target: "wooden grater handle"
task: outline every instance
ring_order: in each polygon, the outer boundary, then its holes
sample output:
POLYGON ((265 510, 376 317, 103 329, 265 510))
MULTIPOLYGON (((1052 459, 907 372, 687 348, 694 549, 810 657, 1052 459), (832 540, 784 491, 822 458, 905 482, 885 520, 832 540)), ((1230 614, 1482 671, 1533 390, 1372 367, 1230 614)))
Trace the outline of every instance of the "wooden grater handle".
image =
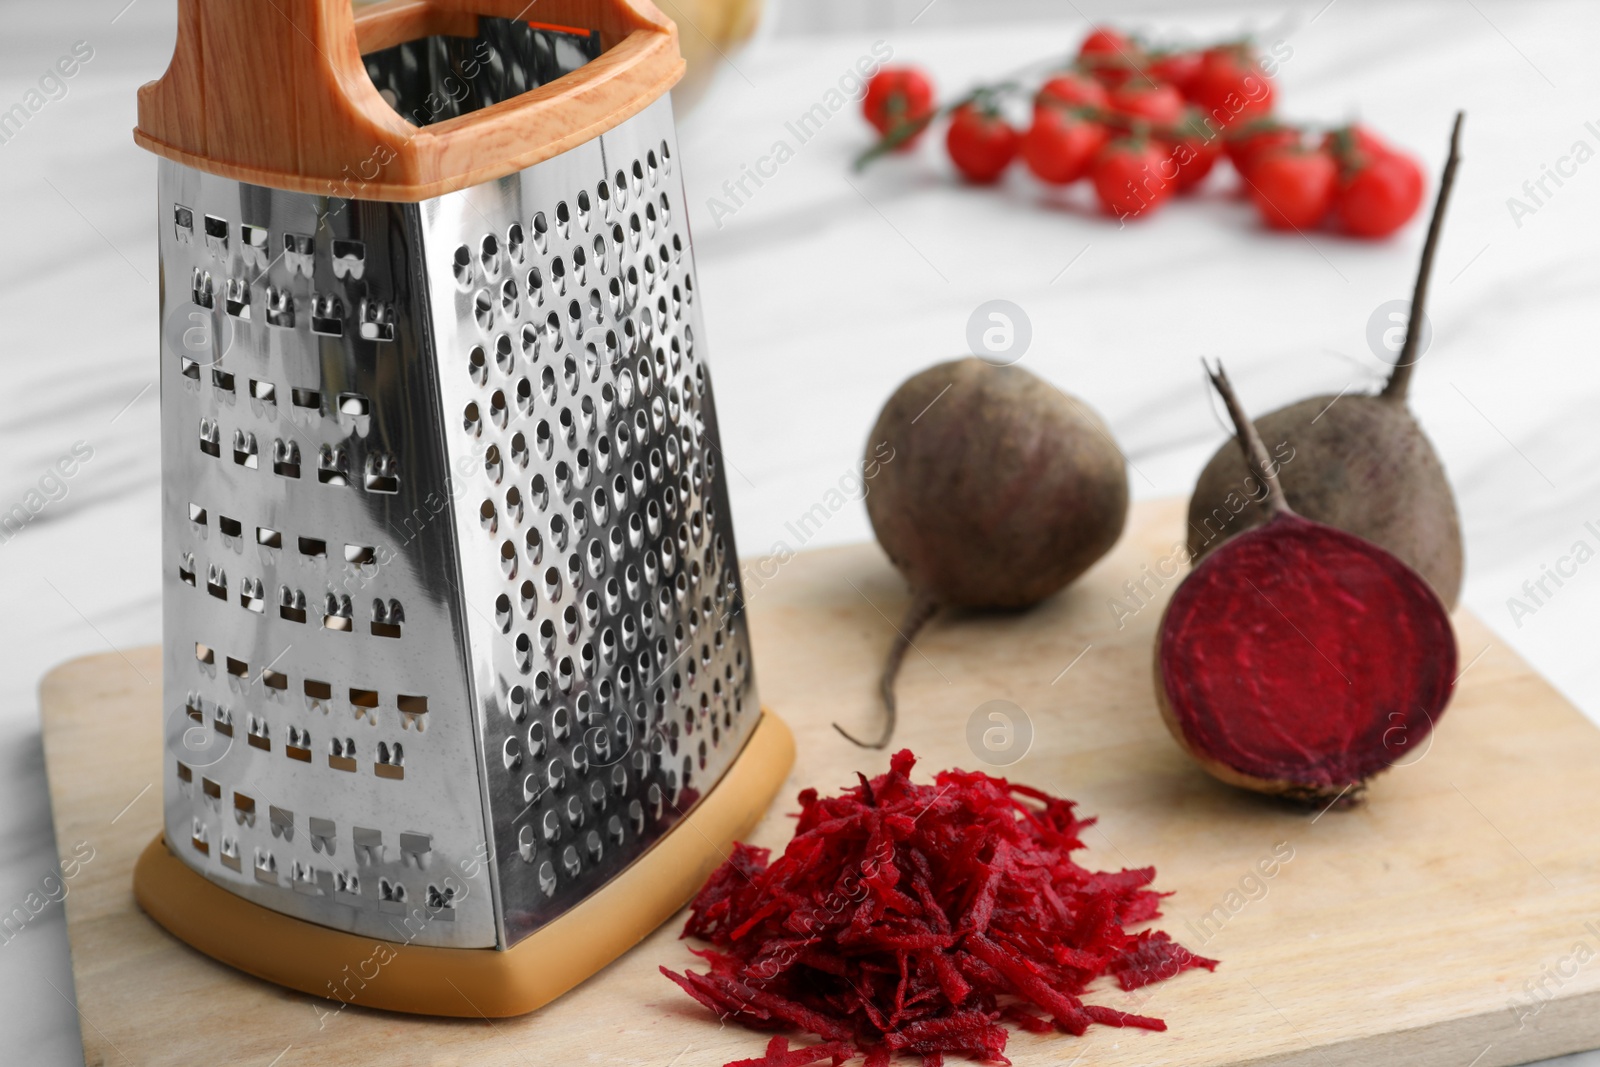
POLYGON ((348 198, 415 202, 508 175, 588 141, 644 109, 672 87, 683 74, 676 27, 648 0, 389 0, 353 14, 350 0, 179 0, 179 30, 173 57, 165 75, 139 89, 136 142, 157 154, 226 178, 295 191, 348 198), (479 15, 598 29, 603 54, 571 74, 503 102, 421 128, 404 121, 381 97, 366 73, 361 54, 434 34, 475 35, 479 15))

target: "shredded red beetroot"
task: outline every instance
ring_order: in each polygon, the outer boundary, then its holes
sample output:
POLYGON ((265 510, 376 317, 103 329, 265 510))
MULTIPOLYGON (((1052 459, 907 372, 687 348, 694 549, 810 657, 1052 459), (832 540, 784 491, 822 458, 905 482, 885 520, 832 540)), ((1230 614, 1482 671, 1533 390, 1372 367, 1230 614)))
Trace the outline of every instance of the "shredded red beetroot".
POLYGON ((1127 991, 1217 962, 1194 955, 1161 932, 1126 930, 1160 915, 1153 868, 1093 873, 1071 860, 1082 830, 1095 820, 1074 817, 1074 803, 977 772, 943 771, 931 786, 911 782, 912 753, 894 755, 889 773, 825 799, 803 790, 797 832, 781 857, 769 863, 769 850, 739 845, 698 894, 684 932, 716 947, 697 951, 709 972, 662 972, 716 1014, 756 1029, 804 1031, 824 1043, 791 1050, 785 1037, 775 1037, 761 1058, 734 1061, 726 1067, 802 1067, 866 1057, 866 1067, 885 1067, 897 1052, 921 1057, 923 1065, 940 1065, 946 1053, 1006 1063, 1007 1022, 1033 1032, 1060 1029, 1079 1036, 1092 1024, 1165 1030, 1163 1021, 1085 1002, 1078 997, 1095 978, 1110 974, 1127 991))

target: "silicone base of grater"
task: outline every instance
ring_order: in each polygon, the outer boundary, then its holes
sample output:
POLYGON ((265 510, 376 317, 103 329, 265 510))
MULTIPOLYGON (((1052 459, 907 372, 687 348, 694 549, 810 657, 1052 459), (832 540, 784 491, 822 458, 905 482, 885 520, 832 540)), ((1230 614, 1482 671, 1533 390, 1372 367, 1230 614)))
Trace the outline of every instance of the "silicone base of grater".
POLYGON ((447 948, 374 940, 300 920, 253 903, 206 879, 176 857, 159 834, 139 857, 134 874, 135 897, 143 910, 172 934, 207 956, 268 981, 345 1004, 413 1014, 475 1018, 502 1018, 530 1013, 583 982, 654 931, 692 898, 735 840, 744 837, 761 817, 786 778, 794 757, 793 736, 781 720, 766 710, 733 765, 714 788, 652 848, 598 892, 508 950, 447 948))

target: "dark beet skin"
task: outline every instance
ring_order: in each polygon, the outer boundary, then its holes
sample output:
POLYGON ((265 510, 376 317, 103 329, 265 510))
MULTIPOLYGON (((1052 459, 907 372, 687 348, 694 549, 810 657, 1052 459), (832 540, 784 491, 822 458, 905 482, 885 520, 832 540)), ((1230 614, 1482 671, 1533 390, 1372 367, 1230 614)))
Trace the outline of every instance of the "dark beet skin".
POLYGON ((1208 556, 1179 587, 1166 611, 1158 638, 1159 698, 1167 725, 1179 742, 1213 774, 1235 785, 1309 801, 1359 798, 1367 779, 1420 747, 1452 697, 1458 654, 1448 615, 1428 583, 1396 557, 1355 535, 1282 511, 1257 528, 1233 538, 1208 556))
POLYGON ((1127 466, 1104 423, 1087 407, 1020 367, 996 367, 973 357, 933 366, 903 383, 884 407, 868 441, 867 453, 880 467, 869 487, 865 503, 878 541, 914 589, 939 605, 966 608, 1024 608, 1040 602, 1079 576, 1113 546, 1124 528, 1128 506, 1127 466), (883 462, 880 445, 893 448, 893 459, 883 462))
MULTIPOLYGON (((1424 576, 1450 610, 1456 606, 1462 585, 1464 554, 1456 500, 1437 453, 1401 397, 1346 395, 1308 398, 1255 420, 1266 446, 1280 462, 1279 477, 1292 508, 1301 516, 1342 529, 1383 546, 1424 576)), ((1262 524, 1268 516, 1259 501, 1259 482, 1252 478, 1236 443, 1226 442, 1203 470, 1189 504, 1188 547, 1192 558, 1199 560, 1234 535, 1262 524)))

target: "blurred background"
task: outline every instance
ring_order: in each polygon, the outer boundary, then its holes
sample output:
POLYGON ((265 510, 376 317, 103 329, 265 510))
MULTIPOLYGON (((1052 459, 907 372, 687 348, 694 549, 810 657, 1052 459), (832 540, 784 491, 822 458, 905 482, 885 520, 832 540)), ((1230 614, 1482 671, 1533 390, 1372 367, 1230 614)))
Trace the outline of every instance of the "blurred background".
MULTIPOLYGON (((1248 35, 1288 53, 1276 77, 1282 115, 1328 125, 1360 118, 1421 160, 1432 190, 1455 109, 1468 110, 1464 156, 1429 306, 1434 339, 1413 383, 1413 404, 1457 487, 1469 553, 1464 603, 1592 717, 1600 719, 1600 562, 1585 564, 1532 603, 1524 590, 1581 541, 1600 546, 1599 354, 1600 188, 1599 7, 1579 0, 1316 0, 1310 3, 1093 3, 1084 0, 744 0, 660 0, 679 24, 691 74, 679 94, 681 148, 740 552, 746 557, 871 538, 863 507, 846 492, 877 409, 899 381, 929 363, 965 353, 968 321, 983 303, 1006 299, 1027 315, 1033 340, 1023 363, 1098 409, 1126 452, 1136 499, 1185 494, 1224 434, 1202 383, 1199 357, 1223 357, 1248 407, 1261 412, 1309 395, 1373 388, 1387 367, 1368 334, 1387 302, 1408 299, 1426 219, 1381 242, 1264 232, 1226 167, 1155 217, 1120 226, 1081 195, 1049 193, 1022 172, 980 191, 957 181, 935 136, 917 151, 856 174, 849 163, 872 139, 853 99, 802 143, 789 125, 839 88, 863 56, 922 66, 946 98, 1026 63, 1070 54, 1098 21, 1175 42, 1248 35), (736 185, 780 141, 795 149, 772 178, 736 185), (1544 177, 1564 157, 1573 169, 1558 183, 1544 177), (800 524, 822 502, 827 521, 800 524)), ((0 911, 35 888, 57 862, 39 739, 36 685, 44 670, 69 657, 156 642, 160 634, 154 160, 132 144, 135 88, 164 70, 175 32, 174 0, 84 0, 68 5, 3 0, 0 53, 0 197, 7 206, 0 275, 0 513, 31 497, 56 461, 82 444, 92 453, 21 527, 0 533, 0 911), (60 57, 79 56, 75 76, 41 88, 60 57)), ((10 1062, 60 1067, 82 1062, 61 908, 54 904, 0 945, 0 1017, 10 1062)))

